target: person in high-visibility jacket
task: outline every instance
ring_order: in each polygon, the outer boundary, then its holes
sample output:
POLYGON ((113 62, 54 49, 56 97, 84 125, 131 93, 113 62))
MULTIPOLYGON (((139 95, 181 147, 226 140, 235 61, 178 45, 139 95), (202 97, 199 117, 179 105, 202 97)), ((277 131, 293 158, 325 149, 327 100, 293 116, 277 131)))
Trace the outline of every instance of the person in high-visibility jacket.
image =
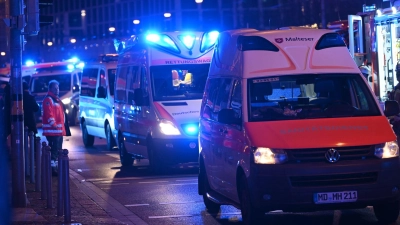
POLYGON ((43 132, 43 136, 45 136, 51 149, 51 164, 53 168, 53 174, 57 173, 56 166, 57 168, 58 150, 62 149, 63 136, 70 136, 71 134, 69 129, 68 122, 65 115, 65 108, 59 96, 59 82, 55 80, 50 80, 48 87, 48 92, 44 99, 42 104, 43 110, 42 124, 43 132))

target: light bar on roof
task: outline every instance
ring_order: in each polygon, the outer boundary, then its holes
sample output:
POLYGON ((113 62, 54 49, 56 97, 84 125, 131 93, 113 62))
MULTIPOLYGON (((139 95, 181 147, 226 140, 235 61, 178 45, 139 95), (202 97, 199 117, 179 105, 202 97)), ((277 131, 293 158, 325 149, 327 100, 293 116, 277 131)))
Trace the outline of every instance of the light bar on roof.
POLYGON ((217 31, 212 31, 204 34, 202 40, 200 51, 203 52, 207 51, 208 50, 214 46, 218 38, 219 34, 219 32, 217 31))
POLYGON ((195 41, 195 36, 193 35, 179 35, 178 37, 186 47, 190 50, 193 48, 195 41))
POLYGON ((164 48, 171 51, 179 53, 180 52, 177 46, 173 40, 168 36, 164 34, 149 34, 146 36, 146 40, 157 46, 164 48))

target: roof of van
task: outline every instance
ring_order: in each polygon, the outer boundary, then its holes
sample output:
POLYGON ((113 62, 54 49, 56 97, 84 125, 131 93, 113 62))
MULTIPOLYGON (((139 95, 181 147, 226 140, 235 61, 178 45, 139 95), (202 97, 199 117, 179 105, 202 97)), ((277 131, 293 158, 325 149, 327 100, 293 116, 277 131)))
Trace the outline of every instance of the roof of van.
POLYGON ((300 29, 292 28, 285 30, 280 30, 260 31, 253 29, 242 29, 225 31, 220 34, 216 45, 210 69, 210 76, 218 75, 239 76, 237 77, 249 78, 261 76, 267 76, 291 74, 322 73, 359 73, 358 68, 351 56, 343 40, 337 33, 324 29, 300 29))

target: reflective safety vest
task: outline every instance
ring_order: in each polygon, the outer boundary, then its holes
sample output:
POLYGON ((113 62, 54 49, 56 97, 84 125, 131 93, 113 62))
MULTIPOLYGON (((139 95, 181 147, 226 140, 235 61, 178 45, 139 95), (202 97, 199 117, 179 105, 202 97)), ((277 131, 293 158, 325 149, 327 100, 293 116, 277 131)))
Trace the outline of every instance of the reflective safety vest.
POLYGON ((42 124, 43 132, 43 136, 64 136, 66 135, 65 124, 64 125, 65 119, 64 110, 63 105, 60 99, 52 93, 48 92, 47 96, 44 99, 42 105, 43 111, 42 124))

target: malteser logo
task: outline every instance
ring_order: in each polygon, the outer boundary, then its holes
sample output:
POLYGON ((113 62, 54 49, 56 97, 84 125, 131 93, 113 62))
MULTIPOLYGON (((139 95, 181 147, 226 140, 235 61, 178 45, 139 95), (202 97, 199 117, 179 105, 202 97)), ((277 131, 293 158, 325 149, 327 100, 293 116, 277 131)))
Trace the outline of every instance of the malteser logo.
POLYGON ((277 38, 274 40, 278 43, 282 43, 283 42, 283 38, 277 38))
POLYGON ((288 37, 290 38, 285 38, 286 41, 313 41, 314 38, 302 38, 296 37, 292 38, 294 37, 288 37))

